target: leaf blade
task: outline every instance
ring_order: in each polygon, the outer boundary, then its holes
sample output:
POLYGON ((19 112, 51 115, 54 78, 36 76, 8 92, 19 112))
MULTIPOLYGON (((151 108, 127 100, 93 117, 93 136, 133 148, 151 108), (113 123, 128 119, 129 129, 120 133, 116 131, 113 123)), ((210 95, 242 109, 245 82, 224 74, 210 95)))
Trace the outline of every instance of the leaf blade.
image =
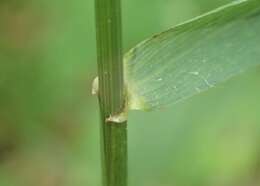
POLYGON ((260 36, 258 37, 260 30, 260 0, 240 0, 219 8, 175 27, 165 32, 158 34, 136 46, 126 54, 124 60, 125 76, 128 92, 128 105, 129 109, 140 110, 149 110, 161 108, 171 103, 175 103, 185 99, 206 90, 227 79, 242 72, 250 67, 260 64, 260 36))

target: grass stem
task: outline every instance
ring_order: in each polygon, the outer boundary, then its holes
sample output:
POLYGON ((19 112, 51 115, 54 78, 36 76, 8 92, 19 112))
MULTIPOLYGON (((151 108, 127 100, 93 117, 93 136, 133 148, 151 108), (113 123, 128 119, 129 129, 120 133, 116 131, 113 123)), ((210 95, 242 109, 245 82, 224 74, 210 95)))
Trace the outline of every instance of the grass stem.
POLYGON ((124 111, 125 99, 123 74, 122 45, 121 7, 121 0, 95 0, 96 16, 96 26, 97 48, 98 67, 99 85, 99 98, 101 118, 101 147, 102 157, 103 179, 103 186, 127 186, 127 122, 125 121, 121 123, 111 122, 107 122, 106 119, 124 111))

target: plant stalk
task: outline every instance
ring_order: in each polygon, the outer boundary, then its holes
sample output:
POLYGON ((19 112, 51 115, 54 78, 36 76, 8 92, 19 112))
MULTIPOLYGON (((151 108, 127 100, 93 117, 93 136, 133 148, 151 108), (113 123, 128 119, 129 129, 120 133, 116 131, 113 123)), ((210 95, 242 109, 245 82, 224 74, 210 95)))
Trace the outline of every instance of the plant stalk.
POLYGON ((121 0, 95 0, 96 18, 97 55, 98 65, 99 89, 98 93, 101 119, 101 148, 103 180, 103 186, 127 186, 127 122, 118 123, 112 122, 107 122, 106 119, 124 111, 125 102, 125 98, 123 72, 122 37, 121 14, 121 0))

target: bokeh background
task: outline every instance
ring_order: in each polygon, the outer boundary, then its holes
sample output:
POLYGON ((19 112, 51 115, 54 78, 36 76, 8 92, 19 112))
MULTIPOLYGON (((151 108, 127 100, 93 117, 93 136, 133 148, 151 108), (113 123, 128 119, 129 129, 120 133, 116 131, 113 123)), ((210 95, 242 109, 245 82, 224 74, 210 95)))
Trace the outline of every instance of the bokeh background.
MULTIPOLYGON (((94 0, 0 0, 0 186, 101 186, 98 104, 96 98, 91 96, 91 83, 96 75, 96 63, 94 9, 94 0)), ((260 185, 260 100, 260 69, 258 68, 230 80, 209 91, 166 109, 154 112, 131 112, 129 118, 128 136, 129 140, 129 186, 255 186, 260 185)), ((225 0, 122 0, 123 16, 124 48, 125 52, 139 42, 155 33, 159 32, 230 1, 225 0)))

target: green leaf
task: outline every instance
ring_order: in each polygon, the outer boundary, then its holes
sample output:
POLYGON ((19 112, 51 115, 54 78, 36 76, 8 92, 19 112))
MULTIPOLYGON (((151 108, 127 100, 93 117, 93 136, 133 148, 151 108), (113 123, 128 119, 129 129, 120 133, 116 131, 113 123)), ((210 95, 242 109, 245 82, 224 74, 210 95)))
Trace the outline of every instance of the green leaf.
POLYGON ((260 64, 260 0, 240 0, 219 8, 208 13, 186 22, 164 32, 156 35, 149 39, 139 44, 128 52, 124 58, 125 81, 126 81, 128 97, 128 109, 143 110, 149 110, 161 108, 180 101, 206 90, 227 79, 244 71, 250 67, 260 64))

